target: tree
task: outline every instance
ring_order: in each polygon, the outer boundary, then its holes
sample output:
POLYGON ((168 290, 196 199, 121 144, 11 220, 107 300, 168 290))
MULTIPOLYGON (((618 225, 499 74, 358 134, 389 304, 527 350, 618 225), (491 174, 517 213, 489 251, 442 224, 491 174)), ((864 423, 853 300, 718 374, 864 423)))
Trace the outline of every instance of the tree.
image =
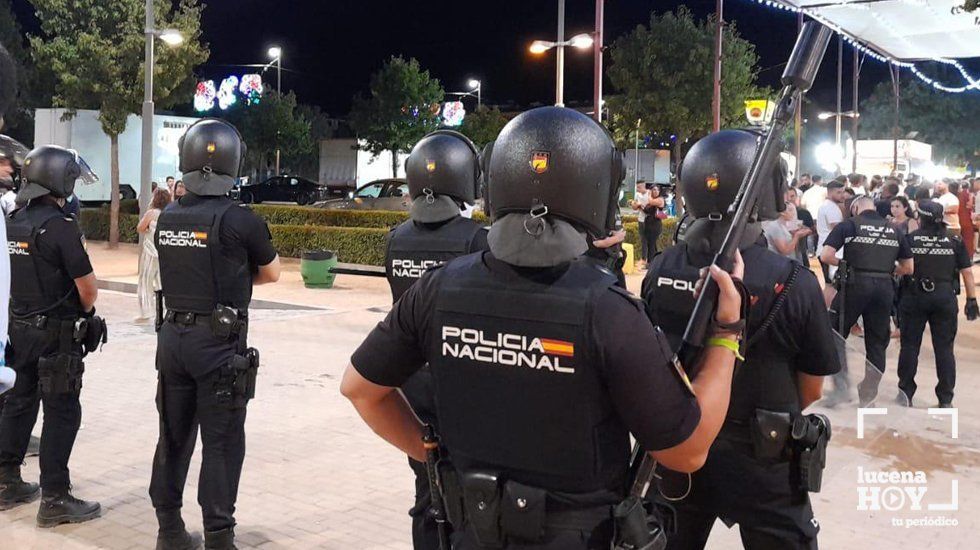
POLYGON ((468 137, 481 149, 487 144, 495 140, 501 130, 506 124, 508 120, 500 111, 497 107, 489 108, 485 105, 481 105, 475 111, 468 113, 464 119, 459 131, 468 137))
MULTIPOLYGON (((623 145, 632 143, 639 119, 641 136, 655 133, 671 137, 676 162, 680 160, 682 147, 685 142, 708 133, 712 127, 713 64, 715 23, 713 18, 697 21, 688 8, 682 5, 676 12, 651 13, 649 27, 639 25, 630 33, 617 39, 611 46, 611 64, 607 73, 618 94, 608 99, 610 117, 607 122, 618 143, 623 145)), ((733 23, 727 23, 724 30, 722 56, 723 69, 721 119, 723 126, 732 126, 744 118, 744 100, 769 94, 755 86, 758 58, 753 45, 740 37, 733 23)))
MULTIPOLYGON (((898 136, 904 137, 911 132, 916 132, 916 139, 933 145, 933 157, 951 162, 975 162, 980 159, 980 125, 976 124, 980 117, 980 99, 977 92, 955 94, 938 91, 916 79, 909 79, 902 83, 900 90, 900 111, 898 136)), ((894 139, 894 113, 895 105, 893 89, 890 81, 877 84, 869 98, 863 101, 860 112, 862 138, 894 139)))
MULTIPOLYGON (((98 109, 102 129, 110 137, 111 206, 110 211, 110 247, 118 246, 119 180, 119 136, 125 129, 128 115, 140 113, 144 90, 144 0, 32 0, 43 33, 30 39, 35 63, 51 70, 55 76, 53 105, 68 108, 70 113, 78 109, 98 109)), ((154 14, 157 27, 178 29, 185 40, 178 48, 157 48, 153 94, 156 104, 164 108, 190 98, 195 84, 192 69, 207 60, 209 52, 201 40, 200 16, 202 7, 194 0, 154 0, 154 14)))
POLYGON ((407 152, 427 133, 438 128, 441 122, 437 112, 445 94, 440 82, 421 69, 417 60, 393 56, 371 77, 369 97, 355 96, 350 116, 350 124, 360 138, 367 142, 368 150, 376 156, 384 151, 391 151, 393 177, 397 175, 397 153, 407 152))
POLYGON ((319 177, 319 143, 323 140, 331 139, 334 135, 335 129, 328 114, 322 111, 319 106, 301 104, 296 107, 296 116, 308 123, 310 146, 307 151, 287 157, 286 163, 296 174, 305 176, 316 181, 319 177))
POLYGON ((283 95, 273 91, 267 91, 256 105, 242 106, 228 113, 227 119, 238 128, 247 145, 246 172, 259 176, 268 174, 275 161, 275 150, 280 149, 280 166, 291 166, 289 160, 313 151, 309 121, 298 115, 296 97, 293 91, 283 95))

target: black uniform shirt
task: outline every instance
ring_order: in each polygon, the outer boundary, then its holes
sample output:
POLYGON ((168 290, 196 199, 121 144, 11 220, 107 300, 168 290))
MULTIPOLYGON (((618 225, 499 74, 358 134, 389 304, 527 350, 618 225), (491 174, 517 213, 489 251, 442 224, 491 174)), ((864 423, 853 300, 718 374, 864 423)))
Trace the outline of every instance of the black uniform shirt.
MULTIPOLYGON (((240 262, 249 264, 253 273, 261 266, 267 265, 275 259, 277 253, 271 242, 271 234, 265 221, 250 210, 243 207, 233 206, 226 211, 221 221, 219 236, 222 247, 222 252, 231 256, 240 262)), ((188 193, 179 199, 179 203, 183 206, 191 206, 205 200, 214 200, 218 197, 203 197, 188 193)))
MULTIPOLYGON (((591 318, 604 321, 587 328, 599 364, 595 365, 625 426, 647 450, 659 450, 675 446, 688 438, 700 421, 700 410, 696 401, 671 366, 669 345, 664 335, 653 327, 643 310, 617 291, 611 289, 600 297, 591 318)), ((429 349, 428 341, 442 269, 435 269, 428 272, 402 296, 385 319, 377 325, 353 354, 351 362, 362 376, 373 383, 390 387, 399 387, 426 362, 425 350, 429 349)), ((492 273, 510 276, 532 277, 540 281, 550 276, 547 269, 532 270, 516 268, 495 259, 487 252, 483 256, 492 273)))
MULTIPOLYGON (((91 274, 93 270, 91 263, 83 244, 83 237, 77 222, 71 218, 63 215, 52 219, 45 224, 38 237, 37 242, 38 254, 51 264, 63 266, 67 275, 73 280, 91 274)), ((33 201, 28 207, 29 209, 42 208, 58 208, 49 204, 37 204, 33 201)))
MULTIPOLYGON (((857 229, 854 222, 853 218, 848 218, 841 222, 831 230, 824 243, 826 246, 830 246, 836 250, 840 250, 852 238, 856 236, 857 229)), ((910 259, 913 257, 911 248, 903 233, 900 229, 896 229, 899 248, 898 259, 910 259)), ((884 223, 886 220, 875 211, 866 211, 861 214, 871 220, 879 220, 884 223)))
POLYGON ((804 267, 798 274, 794 285, 788 292, 782 307, 762 338, 755 346, 760 348, 786 350, 790 355, 792 367, 799 372, 816 376, 834 375, 842 369, 836 352, 835 343, 821 288, 816 278, 810 270, 804 267))
POLYGON ((973 263, 966 249, 965 244, 961 238, 955 235, 949 233, 947 229, 944 227, 940 229, 933 229, 921 228, 909 234, 905 240, 911 248, 913 235, 943 236, 948 234, 953 245, 955 263, 957 271, 972 267, 973 263))

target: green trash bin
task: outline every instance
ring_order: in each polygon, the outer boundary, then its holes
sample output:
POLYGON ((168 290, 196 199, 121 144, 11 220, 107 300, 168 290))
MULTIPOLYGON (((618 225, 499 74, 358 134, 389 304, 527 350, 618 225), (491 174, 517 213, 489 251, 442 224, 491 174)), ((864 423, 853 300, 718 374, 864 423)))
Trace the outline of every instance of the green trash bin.
POLYGON ((336 254, 328 250, 303 251, 301 258, 301 274, 306 288, 331 288, 336 275, 330 271, 338 262, 336 254))

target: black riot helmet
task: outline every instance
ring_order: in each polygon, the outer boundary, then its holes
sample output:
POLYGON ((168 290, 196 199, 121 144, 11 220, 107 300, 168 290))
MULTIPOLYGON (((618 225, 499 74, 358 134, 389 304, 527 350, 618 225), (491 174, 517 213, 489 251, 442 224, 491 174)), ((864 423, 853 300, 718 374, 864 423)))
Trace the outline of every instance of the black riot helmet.
POLYGON ((610 205, 617 195, 623 176, 623 156, 617 151, 609 133, 593 119, 575 110, 548 106, 525 111, 506 124, 494 143, 489 161, 487 179, 489 185, 487 209, 495 220, 511 213, 531 213, 536 216, 550 215, 566 220, 596 235, 604 235, 614 220, 610 219, 610 205))
POLYGON ((25 203, 32 199, 47 195, 57 198, 68 198, 74 191, 76 182, 91 183, 99 180, 76 151, 53 145, 45 145, 33 149, 24 159, 21 188, 17 196, 17 203, 25 203))
POLYGON ((187 189, 196 195, 209 196, 218 196, 226 194, 234 185, 242 167, 246 152, 246 147, 236 127, 226 121, 214 118, 204 118, 192 124, 178 142, 180 170, 183 174, 183 181, 187 189))
POLYGON ((414 147, 406 162, 405 169, 411 199, 430 194, 449 196, 461 202, 472 204, 475 200, 480 177, 479 151, 469 138, 456 131, 443 129, 434 131, 421 139, 414 147))
MULTIPOLYGON (((680 167, 678 180, 687 211, 696 219, 708 218, 719 221, 728 214, 728 209, 737 195, 754 159, 759 143, 760 135, 750 130, 723 130, 704 137, 692 146, 680 167)), ((759 219, 775 219, 785 208, 786 168, 781 159, 776 165, 769 181, 763 182, 764 187, 760 193, 757 209, 759 219)))

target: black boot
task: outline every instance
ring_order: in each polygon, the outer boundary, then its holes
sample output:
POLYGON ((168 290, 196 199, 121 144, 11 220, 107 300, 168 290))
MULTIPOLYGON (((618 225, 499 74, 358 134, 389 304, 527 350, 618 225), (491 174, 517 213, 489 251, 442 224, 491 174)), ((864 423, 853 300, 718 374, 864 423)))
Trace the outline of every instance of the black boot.
POLYGON ((101 516, 101 508, 99 503, 81 500, 74 497, 68 489, 59 491, 43 491, 41 502, 37 515, 37 527, 47 528, 66 523, 81 523, 101 516))
POLYGON ((156 550, 197 550, 201 544, 201 538, 199 534, 191 534, 187 532, 185 526, 179 510, 156 510, 159 526, 157 541, 156 546, 156 550))
POLYGON ((205 545, 205 549, 210 550, 238 550, 234 543, 234 527, 229 528, 217 531, 205 531, 204 537, 205 545))
POLYGON ((39 484, 24 482, 21 476, 21 471, 19 466, 5 466, 0 469, 0 511, 4 510, 8 510, 20 505, 32 502, 40 496, 39 484))

